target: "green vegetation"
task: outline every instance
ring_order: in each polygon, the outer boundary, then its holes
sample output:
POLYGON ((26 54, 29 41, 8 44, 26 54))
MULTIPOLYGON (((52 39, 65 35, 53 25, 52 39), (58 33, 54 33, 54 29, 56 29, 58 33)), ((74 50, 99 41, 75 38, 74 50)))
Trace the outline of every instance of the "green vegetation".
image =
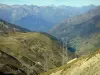
MULTIPOLYGON (((19 62, 20 62, 21 66, 17 67, 15 66, 16 64, 10 62, 10 64, 8 63, 6 64, 10 65, 14 64, 12 65, 17 68, 22 70, 23 71, 27 74, 31 75, 31 74, 35 75, 36 73, 36 75, 42 72, 49 71, 47 70, 52 69, 58 67, 62 65, 62 60, 61 62, 62 58, 63 52, 62 53, 63 49, 62 46, 54 40, 53 40, 49 37, 40 33, 35 32, 23 33, 17 32, 13 34, 9 34, 9 36, 0 36, 0 51, 2 51, 7 54, 13 57, 19 62)), ((67 58, 68 58, 66 54, 65 56, 66 58, 66 62, 68 61, 67 58)), ((13 59, 10 56, 8 60, 9 62, 10 58, 13 59)), ((4 60, 3 60, 4 62, 6 61, 4 60)), ((1 65, 1 60, 0 63, 1 65)), ((15 71, 17 71, 16 69, 15 71)))

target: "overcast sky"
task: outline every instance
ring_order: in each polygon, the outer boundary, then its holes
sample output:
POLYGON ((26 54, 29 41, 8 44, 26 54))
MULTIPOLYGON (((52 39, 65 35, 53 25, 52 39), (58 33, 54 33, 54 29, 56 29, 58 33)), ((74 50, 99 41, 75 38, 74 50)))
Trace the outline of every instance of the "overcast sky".
POLYGON ((100 0, 0 0, 0 3, 12 5, 17 4, 22 4, 20 5, 25 4, 32 5, 30 4, 36 5, 43 6, 46 5, 44 6, 49 5, 54 5, 59 6, 60 5, 73 6, 80 6, 78 7, 82 6, 86 6, 91 4, 96 5, 100 5, 100 0))

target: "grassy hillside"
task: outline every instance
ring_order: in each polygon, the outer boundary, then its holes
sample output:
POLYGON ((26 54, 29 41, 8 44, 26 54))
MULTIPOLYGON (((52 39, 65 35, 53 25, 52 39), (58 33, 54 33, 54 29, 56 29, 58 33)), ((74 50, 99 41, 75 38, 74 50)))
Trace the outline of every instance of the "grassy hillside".
MULTIPOLYGON (((0 62, 1 67, 0 68, 0 72, 16 74, 21 75, 29 74, 30 75, 37 75, 42 72, 48 71, 50 69, 58 67, 62 65, 63 48, 62 47, 59 43, 47 36, 42 34, 42 33, 33 32, 32 34, 32 32, 28 33, 24 33, 16 32, 15 34, 11 34, 8 36, 0 36, 0 50, 1 52, 0 59, 1 57, 0 62)), ((64 51, 65 59, 67 63, 68 59, 66 51, 64 51)))
POLYGON ((95 52, 94 53, 89 55, 89 56, 82 57, 77 59, 75 59, 69 62, 65 65, 61 67, 57 68, 46 73, 40 74, 43 75, 100 75, 100 50, 99 50, 95 52))

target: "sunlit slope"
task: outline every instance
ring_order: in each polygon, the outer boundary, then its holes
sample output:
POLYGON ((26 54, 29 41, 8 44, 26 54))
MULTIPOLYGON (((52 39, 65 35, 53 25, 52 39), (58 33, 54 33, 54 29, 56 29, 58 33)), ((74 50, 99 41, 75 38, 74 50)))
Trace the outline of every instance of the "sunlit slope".
POLYGON ((100 50, 98 50, 98 51, 88 56, 79 58, 63 66, 59 68, 56 68, 56 69, 46 73, 40 75, 100 75, 100 50))

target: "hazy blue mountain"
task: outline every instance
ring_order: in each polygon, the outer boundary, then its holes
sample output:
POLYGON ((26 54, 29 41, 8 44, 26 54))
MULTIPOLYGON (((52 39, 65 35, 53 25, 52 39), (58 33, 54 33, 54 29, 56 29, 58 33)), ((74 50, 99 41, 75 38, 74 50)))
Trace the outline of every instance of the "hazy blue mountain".
POLYGON ((5 34, 3 33, 7 34, 17 32, 31 32, 31 31, 25 28, 20 27, 20 26, 9 23, 1 19, 0 20, 0 34, 5 34))
POLYGON ((41 30, 46 31, 50 28, 51 28, 52 23, 46 21, 37 17, 33 15, 31 15, 21 18, 21 20, 18 20, 17 23, 19 26, 21 24, 22 27, 29 28, 30 30, 41 31, 41 30), (33 26, 32 27, 32 25, 33 25, 33 26))
POLYGON ((76 16, 69 18, 60 23, 58 25, 56 25, 50 29, 49 31, 50 34, 54 35, 54 36, 56 36, 56 37, 63 37, 63 36, 61 36, 63 34, 64 35, 64 34, 66 35, 69 34, 69 32, 71 32, 75 26, 77 26, 77 25, 85 22, 96 16, 96 15, 100 15, 100 6, 98 6, 97 7, 87 12, 87 13, 86 13, 76 16), (60 35, 60 34, 62 34, 60 35))
POLYGON ((100 35, 100 6, 97 6, 97 7, 90 11, 84 14, 70 18, 59 24, 52 28, 49 32, 49 33, 58 38, 64 40, 64 42, 66 42, 68 46, 70 46, 76 50, 76 53, 80 55, 89 53, 93 51, 98 49, 99 47, 100 49, 99 43, 100 45, 100 39, 99 41, 100 35))
POLYGON ((21 26, 29 29, 35 31, 46 31, 52 27, 54 25, 61 22, 61 21, 70 17, 84 13, 94 8, 96 6, 91 5, 89 6, 77 7, 63 6, 65 5, 59 6, 53 6, 55 5, 49 6, 43 6, 27 5, 10 5, 0 4, 0 18, 7 21, 11 23, 17 24, 21 26))

